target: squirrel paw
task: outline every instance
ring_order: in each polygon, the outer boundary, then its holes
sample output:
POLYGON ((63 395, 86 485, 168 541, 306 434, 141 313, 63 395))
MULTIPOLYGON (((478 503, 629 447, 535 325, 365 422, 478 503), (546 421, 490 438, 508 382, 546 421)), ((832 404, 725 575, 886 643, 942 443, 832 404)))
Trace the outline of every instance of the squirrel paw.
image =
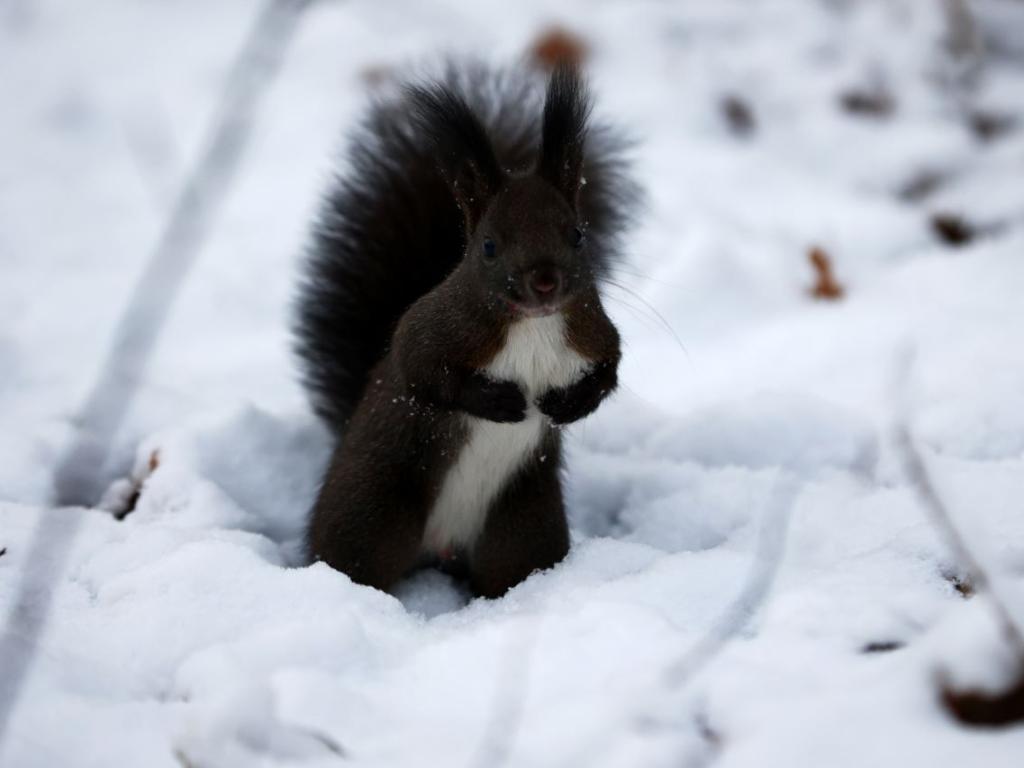
POLYGON ((554 425, 565 425, 583 418, 594 411, 611 390, 593 378, 587 377, 572 386, 550 390, 537 400, 537 405, 541 412, 550 418, 554 425))
POLYGON ((463 387, 460 405, 463 410, 470 414, 490 421, 506 423, 520 422, 525 418, 526 400, 519 386, 511 381, 501 381, 490 379, 480 373, 474 373, 463 387))

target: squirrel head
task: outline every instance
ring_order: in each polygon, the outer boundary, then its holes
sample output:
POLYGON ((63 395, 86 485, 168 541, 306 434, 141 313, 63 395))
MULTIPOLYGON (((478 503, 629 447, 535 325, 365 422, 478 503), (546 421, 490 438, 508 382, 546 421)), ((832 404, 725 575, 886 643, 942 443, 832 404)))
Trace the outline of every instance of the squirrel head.
POLYGON ((563 63, 556 68, 547 85, 536 164, 526 172, 514 173, 502 170, 482 122, 461 96, 445 87, 411 89, 418 123, 434 141, 441 172, 463 214, 465 225, 465 254, 462 267, 469 269, 489 298, 499 301, 519 315, 536 316, 555 312, 578 291, 594 281, 587 253, 586 226, 579 204, 590 102, 588 92, 575 67, 563 63))

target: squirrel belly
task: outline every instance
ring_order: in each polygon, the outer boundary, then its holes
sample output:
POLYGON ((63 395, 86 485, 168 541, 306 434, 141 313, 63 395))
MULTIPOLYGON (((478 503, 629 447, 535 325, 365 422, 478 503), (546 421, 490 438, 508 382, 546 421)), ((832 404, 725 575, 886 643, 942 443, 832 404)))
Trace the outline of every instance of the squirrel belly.
POLYGON ((464 414, 466 437, 457 457, 446 473, 439 492, 428 516, 423 545, 426 551, 435 554, 455 548, 471 547, 482 530, 488 510, 494 498, 529 459, 547 462, 548 457, 540 452, 545 432, 554 427, 541 412, 534 401, 550 389, 567 387, 579 380, 589 369, 590 363, 567 343, 565 316, 560 312, 543 317, 523 318, 510 325, 504 345, 484 371, 493 379, 514 381, 522 387, 527 403, 525 419, 516 423, 499 423, 464 414))

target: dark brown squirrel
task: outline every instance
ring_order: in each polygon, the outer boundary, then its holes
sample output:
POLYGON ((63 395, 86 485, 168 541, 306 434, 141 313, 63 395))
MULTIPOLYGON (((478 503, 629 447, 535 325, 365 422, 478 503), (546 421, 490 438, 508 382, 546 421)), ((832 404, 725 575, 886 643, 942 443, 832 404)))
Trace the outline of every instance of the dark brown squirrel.
POLYGON ((534 572, 557 564, 570 549, 561 483, 561 427, 587 416, 616 388, 620 337, 603 309, 597 287, 615 260, 637 191, 625 173, 621 143, 607 127, 590 125, 591 100, 577 69, 565 64, 554 69, 542 99, 530 76, 454 64, 438 80, 403 87, 397 96, 377 101, 349 149, 350 171, 333 186, 315 230, 297 309, 297 348, 315 408, 339 439, 309 521, 308 553, 363 584, 387 590, 418 565, 433 563, 465 575, 476 595, 499 596, 534 572))

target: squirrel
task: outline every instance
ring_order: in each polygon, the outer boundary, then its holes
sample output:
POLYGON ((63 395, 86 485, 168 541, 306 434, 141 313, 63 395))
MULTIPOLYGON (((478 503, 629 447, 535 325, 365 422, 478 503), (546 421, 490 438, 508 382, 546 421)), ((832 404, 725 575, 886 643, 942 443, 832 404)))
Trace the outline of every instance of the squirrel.
POLYGON ((616 388, 621 338, 602 306, 598 285, 616 262, 637 193, 623 157, 624 142, 605 125, 591 125, 591 94, 576 67, 564 63, 554 69, 542 94, 528 75, 451 63, 439 78, 401 86, 396 95, 378 99, 349 145, 350 170, 334 182, 315 225, 297 303, 294 339, 314 408, 336 435, 337 444, 309 519, 306 543, 311 560, 324 562, 360 583, 387 591, 416 567, 431 563, 465 577, 475 595, 497 598, 535 571, 553 567, 568 554, 570 542, 561 482, 561 428, 590 414, 616 388))

